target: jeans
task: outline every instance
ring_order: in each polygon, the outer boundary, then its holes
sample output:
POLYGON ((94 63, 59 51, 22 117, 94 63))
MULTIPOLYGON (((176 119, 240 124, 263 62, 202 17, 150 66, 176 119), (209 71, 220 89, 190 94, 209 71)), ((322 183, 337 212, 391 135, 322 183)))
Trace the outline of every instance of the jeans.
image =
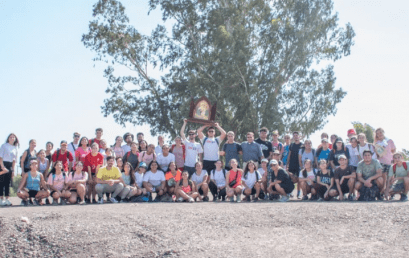
POLYGON ((111 186, 107 184, 97 184, 95 187, 95 189, 100 199, 103 198, 103 194, 106 193, 112 193, 112 196, 110 197, 115 198, 124 188, 124 187, 122 183, 118 183, 111 186))

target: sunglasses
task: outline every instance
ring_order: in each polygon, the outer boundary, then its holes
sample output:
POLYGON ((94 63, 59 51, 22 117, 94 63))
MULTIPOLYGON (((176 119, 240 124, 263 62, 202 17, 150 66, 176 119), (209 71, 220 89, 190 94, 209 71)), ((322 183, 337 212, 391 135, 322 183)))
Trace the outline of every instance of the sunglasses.
POLYGON ((194 133, 190 133, 187 135, 196 135, 194 133))
POLYGON ((80 136, 78 135, 73 136, 76 138, 80 138, 80 136))
POLYGON ((216 131, 207 131, 210 133, 214 133, 216 131))

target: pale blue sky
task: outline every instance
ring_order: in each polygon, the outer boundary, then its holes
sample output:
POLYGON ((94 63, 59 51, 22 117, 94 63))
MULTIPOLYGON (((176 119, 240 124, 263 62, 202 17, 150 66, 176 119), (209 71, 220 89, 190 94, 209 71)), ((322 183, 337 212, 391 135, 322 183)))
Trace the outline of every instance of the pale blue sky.
MULTIPOLYGON (((104 138, 113 145, 114 137, 128 131, 134 132, 144 131, 149 142, 154 140, 149 135, 148 127, 134 127, 130 125, 125 128, 115 124, 112 117, 103 118, 100 107, 107 96, 105 92, 107 82, 103 75, 104 64, 91 61, 95 54, 81 44, 81 35, 87 32, 89 22, 92 18, 92 6, 96 1, 83 1, 76 0, 66 1, 0 0, 0 84, 2 95, 0 106, 3 112, 0 130, 0 140, 4 141, 9 132, 15 132, 22 143, 21 151, 28 147, 28 141, 32 138, 37 140, 38 149, 45 147, 45 142, 50 140, 58 145, 62 139, 72 141, 72 133, 76 131, 93 138, 95 127, 104 127, 104 138)), ((351 56, 344 58, 334 64, 337 78, 337 87, 341 87, 348 92, 342 103, 338 105, 338 112, 335 117, 328 117, 329 122, 323 130, 329 133, 336 133, 345 138, 347 129, 351 128, 351 121, 366 122, 375 127, 384 127, 387 137, 394 139, 398 149, 409 148, 409 139, 406 135, 409 90, 407 86, 407 72, 409 65, 409 1, 353 0, 335 0, 335 9, 339 14, 341 24, 351 23, 357 34, 351 56)), ((147 1, 138 1, 123 1, 131 23, 141 32, 149 33, 157 22, 162 22, 159 11, 147 16, 147 1)), ((320 132, 310 137, 314 145, 318 144, 320 132)))

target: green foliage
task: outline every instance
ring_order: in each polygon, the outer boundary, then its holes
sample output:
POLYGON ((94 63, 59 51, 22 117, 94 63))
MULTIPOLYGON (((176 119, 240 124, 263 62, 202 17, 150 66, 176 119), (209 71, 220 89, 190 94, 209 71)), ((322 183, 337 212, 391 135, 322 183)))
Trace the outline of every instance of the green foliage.
POLYGON ((374 142, 374 134, 375 128, 374 128, 368 124, 363 124, 360 122, 352 122, 352 124, 357 134, 363 133, 366 135, 367 141, 367 142, 372 143, 374 142))
POLYGON ((22 178, 19 174, 18 176, 14 176, 13 179, 13 186, 10 190, 10 196, 13 197, 17 196, 17 190, 21 181, 22 178))
POLYGON ((105 116, 113 115, 115 121, 123 125, 127 122, 140 125, 146 123, 150 125, 152 134, 167 133, 173 137, 177 135, 182 124, 182 119, 188 116, 190 99, 207 96, 212 103, 217 102, 216 120, 227 130, 233 130, 241 140, 248 131, 256 131, 262 126, 281 131, 301 130, 306 136, 324 127, 327 116, 336 114, 336 106, 347 93, 334 87, 336 80, 332 63, 349 54, 355 34, 349 23, 343 28, 338 25, 338 15, 333 11, 333 0, 285 0, 273 1, 251 0, 176 0, 172 1, 158 0, 149 0, 150 10, 160 8, 164 21, 173 24, 172 31, 168 32, 163 25, 157 25, 150 35, 142 35, 130 24, 123 5, 117 0, 99 0, 94 6, 93 14, 95 18, 90 22, 88 33, 83 35, 82 43, 96 53, 95 60, 110 63, 105 72, 109 85, 106 91, 110 95, 101 109, 105 116), (159 79, 152 77, 147 71, 148 65, 162 70, 164 75, 159 79), (131 69, 128 76, 114 75, 114 69, 117 65, 131 69), (311 66, 322 61, 330 61, 329 65, 321 70, 315 70, 311 66))
POLYGON ((402 150, 403 158, 405 161, 409 161, 409 150, 403 149, 402 150))

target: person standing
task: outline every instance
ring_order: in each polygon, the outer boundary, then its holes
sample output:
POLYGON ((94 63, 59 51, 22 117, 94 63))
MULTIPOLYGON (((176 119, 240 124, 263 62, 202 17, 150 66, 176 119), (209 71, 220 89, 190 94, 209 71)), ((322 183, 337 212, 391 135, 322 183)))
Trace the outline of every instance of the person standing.
POLYGON ((194 130, 189 130, 188 133, 188 140, 186 137, 184 132, 187 124, 187 120, 185 119, 184 118, 184 122, 180 132, 180 135, 184 143, 186 151, 185 161, 184 166, 184 170, 188 171, 189 175, 189 178, 196 172, 195 163, 202 159, 202 155, 203 151, 201 144, 197 142, 195 142, 196 135, 196 131, 194 130))
POLYGON ((282 161, 285 167, 287 164, 287 162, 289 154, 289 148, 291 144, 291 136, 288 134, 287 133, 284 137, 285 145, 283 147, 282 157, 282 161))
POLYGON ((147 148, 147 151, 144 151, 139 154, 139 159, 138 157, 139 162, 143 162, 149 166, 149 163, 150 165, 151 161, 156 160, 157 154, 156 156, 155 151, 154 153, 155 148, 154 144, 149 144, 147 148))
POLYGON ((358 165, 360 154, 359 155, 359 150, 357 136, 354 135, 353 137, 352 135, 349 141, 349 144, 345 145, 348 150, 350 155, 349 164, 350 165, 354 167, 356 171, 358 165))
POLYGON ((175 162, 175 155, 169 152, 170 149, 168 145, 166 144, 165 143, 162 147, 162 153, 158 155, 156 160, 161 168, 164 170, 162 171, 168 171, 168 166, 170 163, 171 162, 175 162))
POLYGON ((214 126, 205 125, 201 127, 197 130, 198 136, 202 143, 203 147, 203 167, 207 172, 210 176, 210 171, 215 168, 215 163, 219 158, 219 147, 220 143, 225 139, 226 133, 223 128, 221 128, 219 124, 215 122, 214 126), (219 137, 215 137, 216 133, 216 127, 220 131, 221 135, 219 137), (208 127, 207 133, 207 137, 203 134, 203 130, 208 127))
POLYGON ((263 156, 263 157, 267 159, 271 159, 272 157, 273 150, 272 143, 267 139, 269 131, 268 130, 266 127, 262 127, 259 132, 259 138, 254 141, 259 144, 262 150, 263 156))
POLYGON ((1 170, 0 175, 0 206, 10 206, 12 205, 9 199, 10 182, 11 182, 14 176, 14 170, 17 158, 17 147, 19 147, 19 141, 17 137, 13 132, 7 138, 5 143, 1 145, 0 152, 0 166, 1 170))
POLYGON ((220 153, 221 156, 225 156, 225 160, 226 164, 225 168, 226 170, 230 170, 229 164, 231 159, 233 159, 240 160, 238 155, 242 155, 242 151, 241 144, 238 143, 234 141, 235 134, 231 131, 230 130, 227 134, 227 140, 225 144, 223 145, 222 150, 220 153))
POLYGON ((243 167, 246 167, 247 163, 251 160, 255 161, 256 162, 260 162, 263 156, 263 154, 260 145, 254 141, 254 133, 252 132, 248 132, 246 136, 247 137, 247 141, 241 144, 243 156, 242 155, 243 163, 243 167))
POLYGON ((111 203, 118 203, 116 198, 121 192, 124 188, 124 182, 122 178, 122 175, 118 168, 114 166, 114 158, 111 156, 107 156, 107 166, 99 169, 96 177, 97 183, 95 187, 96 191, 98 195, 99 199, 98 204, 104 204, 103 197, 103 193, 112 193, 111 197, 110 199, 111 203))
POLYGON ((299 132, 295 131, 294 133, 293 131, 293 140, 294 142, 290 144, 289 148, 289 152, 287 162, 287 169, 290 174, 290 176, 298 177, 298 175, 300 170, 299 155, 298 157, 301 148, 303 144, 300 140, 299 136, 299 132))
POLYGON ((158 154, 162 153, 162 148, 165 143, 164 141, 164 137, 163 135, 159 135, 158 138, 158 144, 155 148, 155 152, 157 156, 158 154))
POLYGON ((97 143, 99 145, 99 149, 101 149, 100 141, 102 140, 103 130, 102 128, 97 128, 95 131, 96 137, 89 140, 89 144, 91 147, 93 143, 97 143))
POLYGON ((349 150, 345 147, 344 143, 341 138, 337 138, 337 139, 334 144, 330 154, 330 164, 333 170, 335 171, 335 170, 340 164, 338 161, 340 156, 343 155, 349 160, 350 159, 350 155, 349 150))
POLYGON ((52 142, 47 142, 46 145, 46 157, 51 163, 52 161, 52 151, 54 146, 52 142))
POLYGON ((175 163, 179 170, 184 171, 184 166, 186 153, 186 149, 184 143, 183 145, 182 140, 180 136, 177 136, 175 139, 175 144, 172 144, 170 148, 170 152, 175 155, 175 163))
POLYGON ((122 146, 123 152, 125 154, 129 152, 130 150, 131 152, 131 145, 134 140, 134 135, 128 132, 129 133, 124 134, 123 139, 124 140, 126 144, 122 146))
POLYGON ((373 154, 372 159, 377 159, 377 154, 376 156, 375 148, 373 145, 373 144, 367 142, 366 136, 364 133, 360 133, 359 135, 358 133, 358 143, 359 145, 357 146, 359 153, 359 161, 363 160, 363 152, 366 150, 368 150, 372 152, 373 154))
MULTIPOLYGON (((387 174, 393 161, 393 155, 396 151, 396 147, 393 140, 386 137, 385 136, 385 132, 382 128, 378 128, 375 130, 374 137, 374 142, 375 150, 377 154, 379 161, 382 167, 382 176, 384 185, 383 188, 384 188, 386 184, 387 174)), ((380 189, 381 191, 384 189, 380 189)))
POLYGON ((88 183, 87 181, 88 187, 87 196, 86 200, 85 200, 87 204, 90 204, 92 198, 92 203, 96 204, 97 202, 95 198, 96 197, 96 193, 95 186, 97 183, 96 174, 103 165, 104 158, 102 154, 100 153, 99 152, 99 147, 98 143, 95 143, 91 145, 91 152, 85 156, 84 167, 84 171, 88 172, 88 183))
POLYGON ((315 157, 315 153, 316 155, 315 149, 312 148, 312 144, 311 140, 307 139, 304 143, 304 147, 302 147, 299 151, 299 165, 303 170, 304 166, 303 165, 307 159, 311 161, 312 162, 311 166, 314 167, 315 163, 314 164, 315 157))
MULTIPOLYGON (((273 152, 277 150, 280 154, 280 160, 282 157, 282 155, 284 151, 283 146, 283 144, 278 140, 279 136, 279 134, 278 130, 274 130, 272 133, 272 135, 273 139, 271 143, 272 145, 272 150, 273 152)), ((265 158, 267 158, 266 156, 265 158)))
POLYGON ((117 136, 115 139, 115 143, 112 147, 113 150, 115 154, 115 157, 121 157, 121 158, 123 157, 125 153, 122 147, 123 139, 123 137, 121 136, 117 136))
POLYGON ((21 162, 20 166, 24 172, 25 173, 31 170, 30 167, 30 161, 37 158, 37 153, 35 149, 36 145, 36 140, 32 139, 29 142, 29 147, 23 154, 21 158, 21 162))
POLYGON ((321 143, 321 147, 318 148, 316 152, 315 159, 315 163, 316 167, 319 167, 318 164, 321 160, 325 160, 327 163, 328 165, 331 149, 330 151, 328 140, 327 138, 322 138, 321 143))
POLYGON ((131 151, 127 152, 123 157, 123 162, 124 164, 127 162, 131 163, 132 167, 136 168, 137 167, 138 167, 139 160, 139 156, 140 154, 138 151, 138 143, 136 142, 132 142, 131 145, 131 151))
POLYGON ((137 133, 137 140, 140 147, 140 143, 144 140, 144 134, 142 132, 138 132, 140 133, 137 133))
MULTIPOLYGON (((75 167, 77 162, 81 161, 83 165, 85 162, 85 157, 91 152, 91 148, 89 146, 89 141, 87 137, 82 137, 79 142, 81 143, 79 145, 75 152, 75 156, 76 162, 74 165, 74 169, 75 167)), ((87 171, 87 169, 83 170, 86 171, 87 171)))
POLYGON ((58 161, 61 161, 63 166, 63 169, 65 172, 72 171, 73 160, 73 156, 71 154, 67 149, 67 141, 63 140, 60 144, 60 149, 57 149, 52 156, 53 166, 54 168, 54 163, 58 161))
POLYGON ((80 138, 81 135, 77 132, 76 131, 73 135, 73 140, 70 144, 69 143, 67 148, 68 150, 74 158, 74 165, 76 161, 76 157, 75 153, 79 145, 80 141, 79 142, 80 138))

